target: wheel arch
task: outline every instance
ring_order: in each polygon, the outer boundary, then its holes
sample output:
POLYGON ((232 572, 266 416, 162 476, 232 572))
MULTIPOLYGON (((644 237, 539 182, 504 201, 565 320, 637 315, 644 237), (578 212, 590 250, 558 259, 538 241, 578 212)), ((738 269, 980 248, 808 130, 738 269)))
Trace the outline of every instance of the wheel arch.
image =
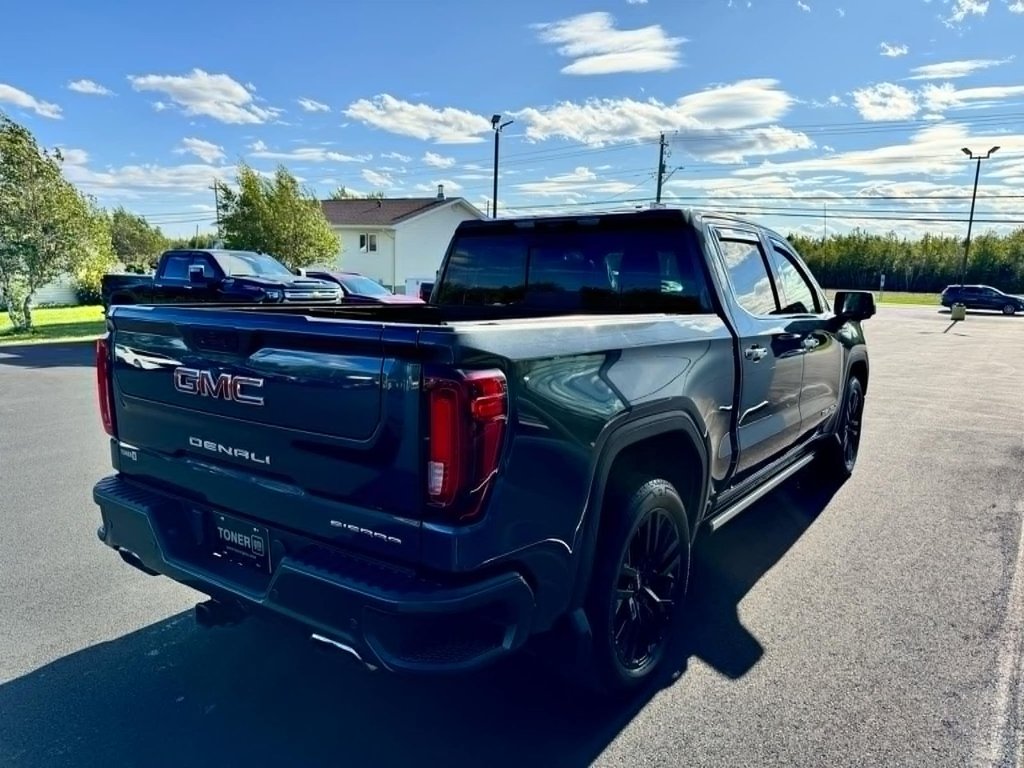
POLYGON ((846 367, 846 375, 842 383, 845 390, 845 381, 851 376, 856 376, 861 382, 865 395, 868 389, 870 367, 866 351, 856 349, 851 352, 846 367))
POLYGON ((605 506, 615 489, 615 479, 628 472, 630 467, 653 468, 652 476, 657 475, 674 483, 686 507, 691 543, 704 514, 710 486, 709 469, 710 448, 707 430, 699 428, 693 405, 689 403, 635 417, 614 428, 600 445, 591 491, 578 536, 578 555, 575 559, 575 578, 571 608, 578 608, 583 604, 590 582, 605 506))

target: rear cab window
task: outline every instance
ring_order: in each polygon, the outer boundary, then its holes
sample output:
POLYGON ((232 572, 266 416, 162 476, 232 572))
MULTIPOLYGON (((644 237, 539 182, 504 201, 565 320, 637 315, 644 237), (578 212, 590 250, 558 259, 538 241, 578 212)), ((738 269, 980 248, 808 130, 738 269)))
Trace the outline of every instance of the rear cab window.
POLYGON ((508 225, 464 230, 454 239, 434 303, 446 306, 506 306, 563 313, 613 311, 700 314, 714 312, 695 232, 681 220, 630 222, 585 219, 583 223, 538 223, 533 226, 508 225))

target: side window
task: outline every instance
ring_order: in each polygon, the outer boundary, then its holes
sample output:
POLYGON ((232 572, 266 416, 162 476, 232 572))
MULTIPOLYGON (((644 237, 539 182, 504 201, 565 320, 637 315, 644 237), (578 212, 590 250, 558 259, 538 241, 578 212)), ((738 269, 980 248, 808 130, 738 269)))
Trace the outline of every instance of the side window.
POLYGON ((778 287, 780 292, 781 314, 817 314, 822 311, 813 288, 796 265, 790 253, 779 245, 773 242, 772 262, 778 281, 778 287))
POLYGON ((731 285, 739 304, 749 313, 759 316, 766 316, 775 313, 778 307, 772 283, 761 244, 752 238, 726 237, 719 236, 719 245, 725 261, 731 285))
POLYGON ((197 256, 192 261, 192 265, 201 266, 203 270, 203 276, 207 279, 214 279, 216 276, 216 271, 208 258, 203 256, 197 256))
POLYGON ((188 281, 188 269, 191 259, 188 255, 175 255, 167 258, 163 266, 162 279, 188 281))

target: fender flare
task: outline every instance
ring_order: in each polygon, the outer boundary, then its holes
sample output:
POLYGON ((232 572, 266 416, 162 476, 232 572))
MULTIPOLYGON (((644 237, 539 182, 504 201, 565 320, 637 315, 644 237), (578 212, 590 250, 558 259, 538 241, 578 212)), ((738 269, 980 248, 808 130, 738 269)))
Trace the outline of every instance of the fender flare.
POLYGON ((687 509, 691 540, 694 535, 706 510, 710 488, 710 473, 709 464, 710 448, 707 430, 701 430, 694 415, 696 410, 692 403, 678 401, 656 411, 638 409, 629 420, 614 427, 599 439, 597 449, 598 455, 588 500, 577 536, 576 555, 573 566, 573 586, 570 610, 579 609, 585 599, 596 554, 604 498, 615 459, 627 448, 648 439, 670 433, 683 433, 692 444, 698 455, 701 464, 700 471, 701 484, 698 490, 696 510, 687 509))
MULTIPOLYGON (((847 357, 845 368, 845 374, 843 380, 843 385, 845 390, 845 382, 849 379, 853 367, 855 363, 863 363, 869 379, 870 375, 870 364, 868 355, 866 350, 863 346, 859 346, 852 349, 847 357)), ((868 381, 864 380, 864 389, 866 394, 868 386, 868 381)))

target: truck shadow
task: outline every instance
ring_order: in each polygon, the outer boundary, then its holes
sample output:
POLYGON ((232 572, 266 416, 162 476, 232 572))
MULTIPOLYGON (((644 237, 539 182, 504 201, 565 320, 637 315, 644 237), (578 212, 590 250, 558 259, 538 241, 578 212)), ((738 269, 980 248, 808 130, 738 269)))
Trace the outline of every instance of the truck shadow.
MULTIPOLYGON (((357 669, 345 656, 313 651, 309 642, 282 628, 256 624, 206 631, 196 629, 188 612, 120 638, 82 650, 0 686, 0 764, 7 766, 222 766, 226 765, 377 766, 442 765, 449 767, 539 764, 572 767, 590 765, 647 703, 648 698, 612 707, 566 684, 531 656, 521 656, 470 678, 406 679, 357 669)), ((800 475, 700 544, 692 582, 697 595, 690 606, 694 630, 687 639, 686 658, 697 658, 733 680, 747 673, 764 654, 759 641, 738 621, 737 606, 759 579, 794 545, 827 505, 832 493, 800 475)))
POLYGON ((0 372, 6 366, 34 369, 68 367, 95 367, 95 340, 89 339, 82 341, 41 343, 37 344, 0 344, 0 372))

